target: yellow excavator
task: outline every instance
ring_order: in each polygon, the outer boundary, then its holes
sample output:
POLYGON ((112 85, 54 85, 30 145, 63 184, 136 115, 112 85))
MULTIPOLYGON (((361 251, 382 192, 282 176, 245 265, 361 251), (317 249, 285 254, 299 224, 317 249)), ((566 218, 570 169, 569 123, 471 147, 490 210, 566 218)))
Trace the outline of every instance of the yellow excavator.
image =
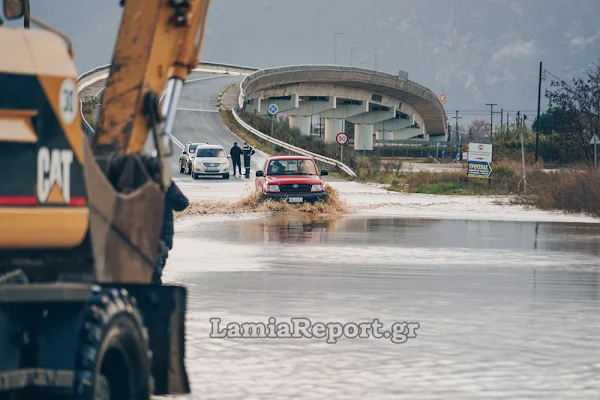
POLYGON ((99 128, 91 139, 83 134, 72 45, 68 37, 30 16, 28 0, 4 0, 0 23, 0 247, 0 399, 148 399, 153 395, 190 393, 184 358, 186 291, 184 287, 151 284, 152 271, 159 254, 165 192, 172 180, 167 160, 172 152, 170 136, 179 94, 188 75, 198 62, 210 0, 120 0, 123 12, 99 119, 99 128), (24 19, 24 28, 7 27, 4 21, 24 19), (158 96, 166 87, 166 96, 161 106, 158 96), (30 23, 39 29, 27 29, 30 23))

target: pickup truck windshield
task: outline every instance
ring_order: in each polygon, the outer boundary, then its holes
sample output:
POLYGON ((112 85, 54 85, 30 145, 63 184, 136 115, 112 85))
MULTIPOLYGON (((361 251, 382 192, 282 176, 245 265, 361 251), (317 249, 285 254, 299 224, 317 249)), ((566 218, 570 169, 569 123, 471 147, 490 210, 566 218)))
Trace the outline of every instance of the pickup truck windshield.
POLYGON ((197 152, 196 157, 203 158, 203 157, 212 158, 224 158, 226 157, 225 153, 223 149, 213 148, 199 148, 197 152))
POLYGON ((269 164, 267 175, 318 175, 317 170, 313 162, 309 160, 272 160, 269 164))

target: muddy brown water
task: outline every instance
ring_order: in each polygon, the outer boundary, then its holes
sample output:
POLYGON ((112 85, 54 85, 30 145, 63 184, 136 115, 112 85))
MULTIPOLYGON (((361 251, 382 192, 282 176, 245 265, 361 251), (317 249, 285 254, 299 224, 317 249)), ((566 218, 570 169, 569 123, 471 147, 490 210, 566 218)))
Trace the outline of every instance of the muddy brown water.
MULTIPOLYGON (((600 299, 600 225, 584 224, 428 220, 358 216, 325 219, 261 218, 241 216, 229 217, 201 217, 180 225, 165 274, 165 281, 188 286, 187 367, 192 387, 191 399, 598 399, 600 395, 600 314, 598 310, 600 299), (417 323, 416 336, 397 344, 389 338, 337 338, 336 343, 327 343, 326 338, 232 338, 210 337, 231 323, 260 322, 267 326, 270 317, 291 324, 291 318, 306 318, 313 323, 362 323, 378 319, 386 330, 396 322, 417 323), (221 318, 218 328, 210 322, 211 318, 221 318)), ((326 330, 333 333, 338 325, 329 325, 326 330)))

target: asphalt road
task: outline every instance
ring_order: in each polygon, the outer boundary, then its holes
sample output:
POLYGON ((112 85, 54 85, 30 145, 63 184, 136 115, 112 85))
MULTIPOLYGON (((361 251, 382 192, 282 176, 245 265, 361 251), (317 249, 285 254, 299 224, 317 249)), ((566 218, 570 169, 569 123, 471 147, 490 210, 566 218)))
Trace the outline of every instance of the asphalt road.
MULTIPOLYGON (((217 106, 219 94, 227 87, 233 83, 239 83, 243 77, 226 75, 202 74, 193 74, 184 85, 179 102, 172 134, 182 143, 193 142, 205 142, 222 145, 227 154, 235 141, 241 147, 244 141, 229 130, 223 123, 217 106)), ((173 177, 175 181, 188 181, 192 180, 191 176, 179 174, 178 161, 182 150, 175 145, 174 149, 175 153, 171 158, 171 163, 173 170, 173 177)), ((251 160, 251 170, 255 171, 261 167, 265 159, 265 155, 259 151, 251 160)), ((201 179, 219 180, 219 178, 207 177, 201 179)))

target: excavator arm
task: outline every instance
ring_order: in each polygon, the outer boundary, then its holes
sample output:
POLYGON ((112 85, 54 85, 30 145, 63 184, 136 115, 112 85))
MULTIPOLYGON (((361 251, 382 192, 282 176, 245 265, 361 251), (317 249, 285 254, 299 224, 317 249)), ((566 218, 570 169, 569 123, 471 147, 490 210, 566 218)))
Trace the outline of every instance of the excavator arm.
POLYGON ((102 106, 100 128, 90 142, 82 133, 72 48, 69 38, 29 16, 28 0, 2 0, 2 16, 9 21, 25 17, 25 28, 32 22, 43 30, 17 29, 0 25, 0 137, 0 171, 5 172, 0 183, 0 398, 98 398, 149 399, 151 394, 188 394, 190 390, 185 365, 185 328, 186 290, 180 285, 151 285, 153 267, 159 255, 166 189, 171 184, 170 171, 166 163, 177 102, 186 77, 197 64, 210 0, 120 0, 124 10, 102 106), (149 134, 153 136, 158 156, 144 154, 149 134), (164 108, 160 109, 160 95, 166 86, 164 108))
POLYGON ((150 132, 154 137, 155 146, 161 161, 161 179, 164 190, 169 186, 171 175, 166 160, 170 154, 167 150, 171 145, 170 136, 175 116, 175 112, 181 89, 189 73, 197 64, 201 47, 210 0, 121 0, 124 9, 107 84, 103 97, 98 131, 93 139, 93 149, 95 156, 103 157, 112 154, 122 155, 143 152, 150 132), (159 113, 160 93, 166 88, 163 111, 159 113))

